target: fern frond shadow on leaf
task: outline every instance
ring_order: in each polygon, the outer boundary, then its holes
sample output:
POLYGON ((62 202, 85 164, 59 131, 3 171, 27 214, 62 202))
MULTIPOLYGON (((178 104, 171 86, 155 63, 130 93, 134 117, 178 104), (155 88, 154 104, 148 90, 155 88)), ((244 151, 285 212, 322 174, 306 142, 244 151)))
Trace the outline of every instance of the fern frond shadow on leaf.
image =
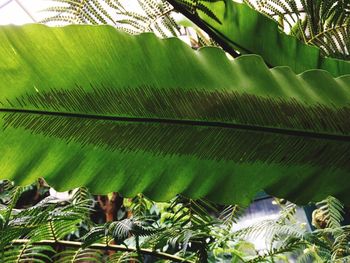
MULTIPOLYGON (((326 167, 336 167, 349 170, 349 158, 347 154, 349 147, 347 143, 315 139, 269 133, 260 133, 253 131, 241 131, 233 129, 222 129, 214 127, 198 128, 188 125, 168 125, 168 124, 121 122, 83 119, 69 118, 29 115, 22 116, 18 115, 4 115, 9 132, 15 127, 21 127, 31 133, 41 134, 48 138, 59 138, 73 145, 79 143, 81 150, 96 146, 110 153, 116 153, 120 152, 126 157, 130 154, 134 155, 141 150, 156 155, 161 155, 165 157, 175 155, 190 155, 202 160, 208 159, 250 163, 258 161, 265 163, 280 164, 286 167, 294 165, 306 166, 310 165, 326 167), (174 140, 167 140, 170 136, 174 140), (237 151, 237 149, 244 149, 244 151, 237 151), (68 130, 62 127, 69 127, 68 130), (94 133, 89 132, 94 129, 94 133), (319 155, 322 150, 323 154, 319 155)), ((62 182, 55 182, 56 187, 61 187, 62 182)), ((293 185, 298 186, 295 179, 289 178, 294 181, 293 185)), ((286 198, 298 198, 291 195, 286 198)), ((313 180, 315 187, 318 182, 313 180)), ((333 177, 328 183, 333 183, 333 177)), ((60 169, 55 172, 60 174, 60 169)), ((307 187, 313 187, 312 183, 307 187)))

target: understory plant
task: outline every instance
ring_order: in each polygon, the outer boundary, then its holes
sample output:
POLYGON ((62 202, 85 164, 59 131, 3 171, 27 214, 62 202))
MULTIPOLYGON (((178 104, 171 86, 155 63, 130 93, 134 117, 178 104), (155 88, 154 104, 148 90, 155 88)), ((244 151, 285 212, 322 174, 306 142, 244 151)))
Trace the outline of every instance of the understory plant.
POLYGON ((26 187, 18 187, 7 181, 1 183, 1 226, 0 245, 2 262, 159 262, 295 262, 346 262, 350 255, 348 240, 350 236, 349 226, 343 224, 344 206, 335 197, 330 197, 319 203, 313 213, 313 223, 316 230, 308 231, 304 223, 295 219, 296 205, 277 198, 274 203, 281 208, 279 217, 269 220, 263 220, 244 228, 238 228, 237 224, 245 209, 236 205, 224 206, 215 204, 206 200, 194 200, 179 196, 168 202, 154 202, 141 195, 131 198, 122 198, 122 205, 118 206, 115 219, 108 220, 99 200, 109 197, 91 195, 87 189, 81 188, 59 195, 53 189, 39 183, 26 187), (263 238, 268 246, 262 250, 257 250, 251 240, 263 238))

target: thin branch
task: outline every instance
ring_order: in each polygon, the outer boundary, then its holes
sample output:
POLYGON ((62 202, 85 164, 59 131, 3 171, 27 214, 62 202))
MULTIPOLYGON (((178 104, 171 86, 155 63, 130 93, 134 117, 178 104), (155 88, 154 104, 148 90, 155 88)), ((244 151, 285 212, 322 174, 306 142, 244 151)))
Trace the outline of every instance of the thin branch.
POLYGON ((35 19, 29 11, 21 4, 19 0, 14 0, 17 4, 18 5, 22 8, 25 13, 33 20, 33 22, 37 23, 36 19, 35 19))
MULTIPOLYGON (((193 263, 195 262, 183 258, 162 252, 154 251, 155 250, 141 248, 138 250, 133 247, 128 247, 120 245, 108 244, 97 244, 97 243, 89 246, 90 249, 104 250, 108 250, 128 252, 135 252, 139 251, 141 253, 146 255, 150 255, 155 257, 173 261, 174 262, 193 263)), ((57 244, 68 247, 82 248, 83 244, 82 242, 69 241, 61 240, 44 240, 32 243, 30 239, 18 239, 12 241, 12 244, 27 244, 29 243, 33 245, 57 245, 57 244)))
POLYGON ((1 5, 0 4, 0 9, 11 3, 13 0, 9 0, 7 1, 1 5))

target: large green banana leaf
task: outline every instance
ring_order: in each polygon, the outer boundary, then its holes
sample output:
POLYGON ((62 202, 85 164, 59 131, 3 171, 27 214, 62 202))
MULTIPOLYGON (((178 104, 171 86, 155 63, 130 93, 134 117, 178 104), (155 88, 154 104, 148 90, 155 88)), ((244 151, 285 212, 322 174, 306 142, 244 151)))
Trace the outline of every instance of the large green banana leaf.
POLYGON ((160 40, 150 33, 132 37, 107 26, 69 26, 61 28, 51 28, 40 25, 29 25, 21 27, 0 26, 0 176, 24 184, 32 183, 37 177, 43 177, 59 191, 85 185, 95 193, 119 192, 125 196, 132 196, 141 192, 155 200, 167 200, 180 193, 192 198, 206 197, 216 202, 247 204, 260 189, 301 204, 319 199, 332 194, 349 204, 350 176, 350 75, 334 78, 327 71, 313 70, 296 76, 288 66, 268 69, 261 58, 255 55, 243 56, 233 61, 227 59, 223 51, 216 48, 204 48, 196 52, 177 39, 160 40))
POLYGON ((167 0, 172 4, 190 19, 204 26, 205 31, 214 36, 223 44, 237 48, 244 52, 258 54, 262 56, 267 64, 271 66, 289 66, 295 73, 300 73, 310 69, 323 69, 328 71, 335 77, 350 73, 350 62, 343 60, 322 57, 318 48, 304 44, 294 37, 286 34, 280 31, 276 22, 266 16, 251 8, 245 4, 237 3, 231 0, 201 1, 186 1, 189 3, 200 5, 197 9, 195 13, 189 12, 187 8, 183 6, 184 0, 167 0))

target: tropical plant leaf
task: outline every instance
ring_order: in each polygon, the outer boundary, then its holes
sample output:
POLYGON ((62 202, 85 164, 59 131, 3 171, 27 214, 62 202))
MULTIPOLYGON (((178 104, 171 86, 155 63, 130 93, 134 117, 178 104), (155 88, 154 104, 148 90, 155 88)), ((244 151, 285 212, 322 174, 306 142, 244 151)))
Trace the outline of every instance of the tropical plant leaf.
POLYGON ((344 60, 322 57, 320 49, 316 47, 307 45, 295 38, 284 33, 278 29, 278 24, 272 19, 262 14, 245 4, 238 3, 231 0, 213 1, 198 1, 207 8, 197 8, 197 0, 168 0, 174 7, 200 26, 210 35, 221 40, 220 42, 235 49, 239 49, 243 53, 252 53, 261 55, 266 63, 271 66, 289 66, 295 73, 301 73, 310 69, 325 69, 335 77, 350 73, 350 62, 344 60), (211 10, 210 14, 205 10, 211 10), (215 14, 215 20, 212 14, 215 14))
POLYGON ((86 185, 94 193, 120 192, 124 197, 142 193, 155 200, 167 200, 180 193, 193 199, 204 197, 213 202, 247 204, 252 200, 257 192, 263 189, 274 195, 299 203, 320 200, 330 194, 345 202, 350 203, 348 180, 350 165, 349 75, 337 78, 324 71, 312 70, 296 76, 287 66, 268 69, 259 56, 249 55, 230 61, 220 49, 207 47, 195 52, 178 39, 161 40, 150 34, 131 36, 108 26, 72 26, 53 28, 40 25, 28 25, 23 27, 7 26, 0 27, 0 56, 2 63, 0 74, 0 162, 0 176, 22 184, 27 184, 42 176, 59 191, 86 185))

